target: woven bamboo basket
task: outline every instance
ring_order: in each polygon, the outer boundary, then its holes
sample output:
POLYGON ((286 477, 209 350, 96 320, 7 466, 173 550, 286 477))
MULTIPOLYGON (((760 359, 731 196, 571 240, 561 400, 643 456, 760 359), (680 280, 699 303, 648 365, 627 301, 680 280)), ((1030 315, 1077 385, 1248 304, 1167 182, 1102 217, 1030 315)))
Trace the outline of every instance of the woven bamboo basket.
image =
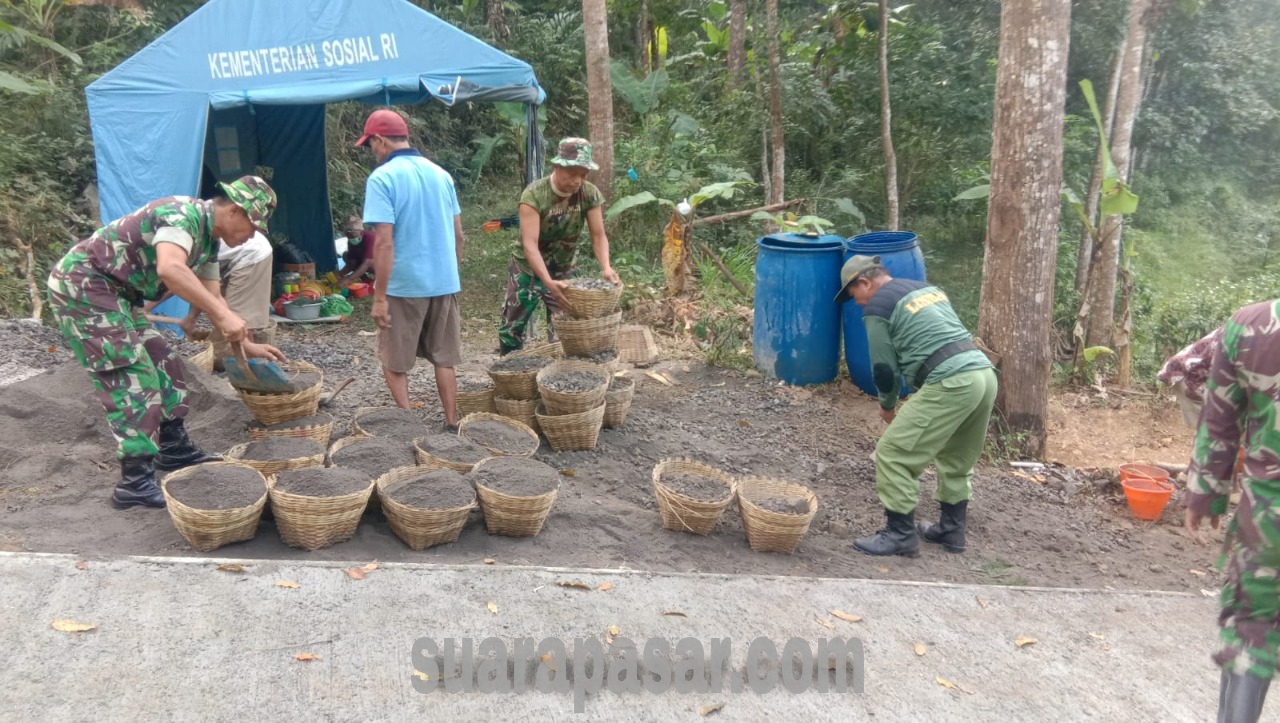
POLYGON ((758 552, 777 552, 790 554, 800 545, 818 508, 817 496, 805 486, 763 477, 747 476, 738 480, 737 496, 745 530, 751 549, 758 552), (807 514, 787 514, 770 511, 759 506, 755 502, 773 497, 803 498, 807 502, 808 510, 807 514))
POLYGON ((567 360, 591 363, 601 367, 607 371, 611 375, 616 372, 621 368, 620 356, 617 349, 611 349, 599 354, 608 354, 612 357, 604 361, 597 361, 592 357, 582 357, 576 356, 570 357, 566 357, 567 360))
POLYGON ((496 389, 491 388, 481 391, 473 391, 465 392, 460 390, 457 394, 457 408, 460 415, 464 416, 476 412, 496 413, 497 409, 494 400, 496 389))
POLYGON ((557 341, 532 347, 526 348, 510 353, 507 357, 540 356, 555 359, 559 359, 564 357, 564 352, 562 343, 557 341))
POLYGON ((292 437, 316 440, 327 448, 330 440, 334 422, 332 415, 324 414, 330 420, 326 423, 274 430, 267 429, 263 426, 251 425, 248 430, 250 438, 256 440, 272 437, 292 437))
POLYGON ((612 289, 588 289, 576 288, 571 281, 564 288, 564 293, 569 305, 569 311, 574 318, 581 319, 590 319, 603 317, 612 314, 617 310, 618 304, 623 288, 621 284, 617 285, 612 289))
POLYGON ((602 400, 596 408, 582 413, 563 415, 547 415, 545 409, 540 406, 535 414, 542 432, 555 451, 578 451, 595 449, 602 426, 606 405, 602 400))
POLYGON ((617 388, 606 391, 605 397, 606 407, 603 423, 603 428, 616 428, 622 426, 633 401, 635 389, 635 383, 633 379, 628 378, 614 379, 613 384, 617 385, 617 388))
POLYGON ((735 496, 736 482, 732 476, 720 470, 701 463, 685 459, 665 459, 655 466, 652 477, 665 529, 690 532, 701 535, 708 535, 721 518, 724 511, 735 496), (728 493, 722 500, 711 502, 690 497, 677 492, 661 482, 664 476, 683 473, 711 478, 725 485, 728 493))
POLYGON ((312 497, 293 494, 277 489, 275 475, 267 479, 273 515, 282 541, 289 546, 309 550, 318 550, 352 538, 375 488, 373 479, 366 488, 351 494, 329 497, 312 497))
MULTIPOLYGON (((312 415, 318 410, 323 384, 323 377, 313 386, 295 393, 273 394, 237 390, 243 402, 257 421, 265 425, 270 425, 312 415)), ((292 360, 279 363, 282 369, 288 373, 314 372, 323 374, 320 369, 309 362, 298 360, 292 360)))
POLYGON ((325 462, 325 451, 314 455, 279 461, 262 461, 245 459, 241 458, 250 443, 244 443, 231 448, 223 455, 226 459, 255 468, 265 476, 271 476, 285 470, 319 466, 323 466, 325 462))
MULTIPOLYGON (((478 497, 489 534, 517 537, 536 536, 540 531, 554 503, 559 488, 543 494, 531 497, 520 497, 508 495, 489 488, 481 484, 477 484, 478 497)), ((477 465, 478 469, 491 460, 486 460, 477 465)))
POLYGON ((537 384, 536 379, 540 369, 536 369, 524 372, 516 372, 496 371, 491 368, 488 372, 495 384, 495 396, 502 396, 515 400, 533 400, 537 395, 537 384))
POLYGON ((423 449, 420 443, 425 437, 420 437, 414 440, 414 447, 418 465, 429 470, 434 469, 450 469, 466 475, 479 463, 468 463, 452 461, 435 455, 423 449))
POLYGON ((212 343, 207 341, 202 344, 203 350, 193 355, 187 359, 188 363, 206 373, 212 373, 214 370, 214 347, 212 343))
POLYGON ((188 476, 199 469, 214 466, 248 467, 248 465, 227 461, 216 461, 181 469, 164 476, 160 483, 169 514, 180 534, 196 551, 209 552, 231 543, 249 540, 255 536, 268 497, 266 480, 263 478, 263 493, 257 501, 246 507, 216 510, 203 510, 189 507, 171 496, 168 490, 168 482, 188 476))
POLYGON ((565 315, 553 316, 552 325, 563 346, 564 352, 567 356, 589 356, 605 350, 617 348, 622 312, 617 312, 608 316, 583 320, 573 319, 565 315))
MULTIPOLYGON (((369 414, 375 412, 390 410, 400 410, 399 407, 386 406, 382 407, 361 407, 357 409, 353 418, 352 427, 353 436, 370 437, 378 436, 362 428, 359 423, 361 417, 369 414)), ((423 421, 423 428, 426 432, 427 426, 423 421)))
POLYGON ((514 454, 503 450, 482 445, 495 456, 532 457, 537 451, 541 443, 537 433, 532 427, 516 419, 507 416, 484 413, 472 413, 459 422, 459 435, 466 437, 466 430, 469 425, 482 421, 494 421, 506 425, 519 432, 528 436, 529 442, 527 449, 514 454))
POLYGON ((603 366, 591 362, 566 359, 555 362, 539 371, 536 378, 539 396, 549 415, 565 415, 582 413, 596 408, 603 399, 610 382, 610 374, 603 366), (567 372, 588 372, 600 379, 597 386, 586 392, 560 392, 545 386, 546 380, 556 374, 567 372))
POLYGON ((495 395, 494 401, 499 415, 518 421, 536 432, 540 432, 535 414, 539 399, 523 400, 517 400, 495 395))
POLYGON ((420 551, 435 545, 455 542, 466 524, 471 510, 476 509, 477 503, 475 499, 465 506, 443 510, 417 508, 396 501, 385 494, 385 488, 392 483, 421 476, 429 471, 419 466, 406 466, 391 470, 375 481, 375 488, 392 531, 414 551, 420 551))
POLYGON ((659 358, 659 348, 654 340, 652 331, 649 326, 635 325, 627 325, 620 328, 618 342, 619 362, 634 364, 638 366, 647 366, 657 362, 659 358))

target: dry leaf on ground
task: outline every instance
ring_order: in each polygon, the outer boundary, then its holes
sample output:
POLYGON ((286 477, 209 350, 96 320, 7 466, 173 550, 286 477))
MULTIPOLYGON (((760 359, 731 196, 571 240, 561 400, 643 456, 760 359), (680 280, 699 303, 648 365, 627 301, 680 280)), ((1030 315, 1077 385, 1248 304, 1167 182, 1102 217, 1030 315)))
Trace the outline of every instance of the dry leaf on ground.
POLYGON ((688 618, 687 614, 681 611, 677 610, 667 610, 663 611, 662 615, 667 616, 676 616, 681 617, 688 618))
POLYGON ((739 426, 746 428, 748 428, 752 426, 751 422, 746 419, 739 419, 739 426))
POLYGON ((924 656, 927 650, 926 646, 922 643, 914 643, 913 650, 917 656, 924 656))
POLYGON ((841 620, 852 623, 856 622, 860 622, 863 618, 859 615, 846 613, 839 610, 834 609, 830 611, 833 616, 841 620))
POLYGON ((557 581, 557 585, 562 587, 580 589, 589 591, 593 589, 590 585, 580 581, 557 581))
POLYGON ((491 565, 495 564, 496 560, 493 558, 484 558, 483 563, 486 565, 491 565))
POLYGON ((216 570, 228 572, 241 573, 245 571, 245 566, 238 564, 224 564, 217 566, 216 570))
POLYGON ((951 690, 972 695, 972 692, 967 690, 956 684, 944 678, 938 677, 934 681, 939 685, 951 690))
POLYGON ((984 609, 988 608, 988 604, 986 600, 980 596, 976 596, 976 600, 979 605, 984 609))
POLYGON ((306 652, 300 653, 295 656, 295 660, 306 662, 306 661, 321 660, 321 656, 317 654, 306 652))
POLYGON ((879 572, 884 573, 889 573, 892 569, 886 566, 880 566, 877 568, 879 572))
POLYGON ((1192 574, 1199 576, 1205 576, 1207 573, 1204 571, 1196 569, 1191 569, 1188 571, 1192 574))
POLYGON ((55 619, 52 623, 53 629, 61 632, 74 633, 85 632, 93 630, 97 627, 95 624, 85 624, 66 619, 55 619))
POLYGON ((416 670, 412 671, 414 676, 424 681, 431 681, 429 674, 416 670))
POLYGON ((620 628, 616 625, 611 625, 608 629, 610 634, 616 637, 616 636, 620 635, 620 628))
POLYGON ((347 568, 343 570, 350 578, 357 580, 362 580, 370 573, 374 571, 378 568, 378 564, 375 560, 358 568, 347 568))
POLYGON ((298 582, 286 580, 278 581, 273 584, 278 587, 284 588, 295 589, 300 587, 300 584, 298 582))
POLYGON ((834 624, 828 620, 820 616, 815 615, 814 621, 829 629, 834 629, 834 624))
POLYGON ((610 582, 607 581, 600 584, 597 589, 600 591, 608 591, 610 590, 615 586, 610 582))
POLYGON ((75 568, 79 570, 88 570, 88 564, 84 561, 80 561, 75 564, 75 568))
POLYGON ((560 470, 560 475, 571 478, 575 478, 577 474, 576 470, 570 468, 566 469, 560 470))
POLYGON ((1020 636, 1015 641, 1015 645, 1020 648, 1035 644, 1039 641, 1035 638, 1024 636, 1020 636))
POLYGON ((491 601, 487 603, 487 609, 492 613, 497 614, 499 609, 496 603, 491 601))
POLYGON ((1089 635, 1092 638, 1099 641, 1103 641, 1106 639, 1104 635, 1098 633, 1090 632, 1089 635))
POLYGON ((702 706, 698 710, 699 715, 705 717, 719 711, 724 708, 725 704, 723 701, 718 703, 702 706))
POLYGON ((645 374, 651 378, 667 386, 673 386, 672 382, 663 376, 656 373, 650 371, 646 371, 645 374))

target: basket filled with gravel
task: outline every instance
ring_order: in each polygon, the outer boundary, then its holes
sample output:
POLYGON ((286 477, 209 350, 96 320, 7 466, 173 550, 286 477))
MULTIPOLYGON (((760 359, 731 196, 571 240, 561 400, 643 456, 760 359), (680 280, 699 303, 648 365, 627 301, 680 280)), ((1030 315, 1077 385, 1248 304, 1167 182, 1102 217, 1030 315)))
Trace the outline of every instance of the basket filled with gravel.
POLYGON ((555 500, 559 485, 559 473, 554 468, 535 460, 518 457, 492 457, 481 462, 469 476, 475 484, 488 532, 495 535, 516 536, 535 536, 540 532, 555 500))
POLYGON ((565 355, 571 357, 586 357, 608 350, 617 348, 619 330, 621 325, 622 313, 620 311, 603 317, 587 319, 575 319, 565 314, 553 315, 552 325, 557 336, 562 343, 565 355))
POLYGON ((540 445, 540 440, 536 432, 527 425, 508 417, 481 413, 475 413, 464 418, 459 425, 459 436, 488 450, 491 456, 533 457, 540 445))
POLYGON ((248 432, 251 439, 256 440, 272 437, 293 437, 314 440, 327 447, 329 443, 335 420, 331 414, 325 413, 317 414, 271 425, 266 425, 256 422, 250 424, 248 432))
POLYGON ((497 395, 518 400, 529 400, 535 398, 537 391, 536 376, 541 369, 553 363, 555 359, 537 355, 516 356, 510 355, 492 365, 488 371, 495 385, 497 395))
POLYGON ((565 415, 585 412, 599 406, 609 385, 610 375, 603 367, 594 363, 567 359, 555 362, 539 371, 536 378, 539 395, 548 413, 552 415, 565 415))
POLYGON ((542 433, 555 451, 578 451, 595 449, 606 409, 606 403, 602 398, 595 408, 584 412, 564 415, 549 415, 541 405, 535 415, 542 433))
POLYGON ((703 463, 685 459, 665 459, 654 467, 652 478, 665 529, 690 532, 701 535, 707 535, 717 524, 736 492, 736 481, 731 475, 703 463))
POLYGON ((499 415, 516 421, 528 427, 536 433, 540 431, 536 419, 535 412, 540 402, 538 398, 527 400, 517 400, 498 395, 493 399, 499 415))
POLYGON ((265 476, 269 476, 285 470, 324 465, 325 446, 314 439, 288 436, 281 437, 267 437, 232 447, 225 455, 228 460, 240 462, 253 467, 265 476))
POLYGON ((493 400, 496 392, 495 382, 488 375, 483 376, 459 375, 457 382, 457 407, 459 415, 463 416, 475 412, 496 413, 497 410, 493 400))
POLYGON ((586 356, 579 356, 565 357, 569 360, 587 362, 598 365, 611 374, 619 370, 620 366, 619 350, 615 348, 611 348, 586 356))
POLYGON ((287 545, 308 550, 317 550, 351 539, 354 535, 374 488, 374 478, 358 469, 310 467, 284 471, 270 480, 270 497, 274 518, 282 540, 287 545))
POLYGON ((429 432, 427 426, 419 414, 412 410, 395 407, 363 407, 357 410, 353 422, 353 430, 356 435, 395 438, 410 441, 429 432))
POLYGON ((563 358, 564 355, 563 346, 560 342, 556 341, 531 346, 527 346, 519 350, 510 353, 506 358, 516 358, 526 356, 542 356, 553 360, 563 358))
POLYGON ((616 428, 623 425, 634 398, 635 386, 634 380, 629 377, 613 377, 605 394, 606 409, 603 419, 603 428, 616 428))
POLYGON ((419 551, 435 545, 455 542, 466 524, 470 511, 477 507, 477 495, 470 482, 457 471, 450 469, 426 469, 422 467, 401 467, 380 476, 375 485, 391 530, 413 550, 419 551))
POLYGON ((456 433, 442 433, 421 437, 413 441, 418 464, 427 469, 450 469, 463 474, 470 472, 478 462, 493 455, 488 449, 456 433))
POLYGON ((567 281, 564 292, 569 305, 568 311, 577 319, 591 319, 606 316, 615 312, 623 289, 622 284, 615 284, 602 278, 575 278, 567 281))
POLYGON ((271 425, 317 414, 323 383, 323 374, 319 367, 303 360, 289 360, 277 363, 288 374, 290 391, 281 393, 266 393, 237 389, 239 396, 256 420, 265 425, 271 425))
POLYGON ((752 550, 759 552, 778 552, 790 554, 800 545, 818 508, 817 496, 805 486, 779 480, 749 475, 738 480, 737 495, 745 532, 752 550))
POLYGON ((184 468, 165 476, 160 483, 168 512, 180 534, 196 551, 209 552, 231 543, 253 539, 269 495, 266 480, 258 470, 248 465, 229 461, 215 461, 184 468))
POLYGON ((404 466, 414 466, 417 462, 416 450, 412 441, 394 437, 372 437, 355 435, 336 440, 329 448, 328 455, 332 466, 357 470, 367 475, 371 481, 394 468, 404 466))

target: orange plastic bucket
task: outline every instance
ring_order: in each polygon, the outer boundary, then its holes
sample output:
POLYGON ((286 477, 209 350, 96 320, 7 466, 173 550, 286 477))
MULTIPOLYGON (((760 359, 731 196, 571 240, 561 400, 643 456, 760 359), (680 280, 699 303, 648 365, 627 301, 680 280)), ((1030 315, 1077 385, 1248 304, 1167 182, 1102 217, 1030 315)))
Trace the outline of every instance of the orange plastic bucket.
POLYGON ((1131 463, 1119 466, 1121 482, 1131 512, 1138 519, 1152 521, 1159 518, 1172 495, 1174 488, 1168 481, 1169 473, 1164 469, 1149 465, 1131 463))

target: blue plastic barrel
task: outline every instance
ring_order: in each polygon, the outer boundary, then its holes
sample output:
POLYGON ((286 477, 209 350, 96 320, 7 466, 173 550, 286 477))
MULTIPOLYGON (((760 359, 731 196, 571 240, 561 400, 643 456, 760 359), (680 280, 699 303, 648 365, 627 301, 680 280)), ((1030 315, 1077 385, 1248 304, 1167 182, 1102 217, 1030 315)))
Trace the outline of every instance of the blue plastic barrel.
MULTIPOLYGON (((916 233, 908 231, 881 231, 862 234, 848 239, 845 243, 845 260, 854 255, 880 256, 881 261, 892 277, 927 281, 924 260, 916 233)), ((850 299, 843 306, 843 331, 846 362, 852 382, 863 391, 873 396, 878 394, 872 372, 867 338, 862 313, 862 307, 850 299)))
POLYGON ((759 238, 756 268, 753 339, 755 367, 765 375, 798 386, 827 383, 837 378, 839 365, 840 311, 833 299, 839 288, 839 273, 843 260, 844 239, 838 236, 805 236, 794 234, 780 234, 759 238))

